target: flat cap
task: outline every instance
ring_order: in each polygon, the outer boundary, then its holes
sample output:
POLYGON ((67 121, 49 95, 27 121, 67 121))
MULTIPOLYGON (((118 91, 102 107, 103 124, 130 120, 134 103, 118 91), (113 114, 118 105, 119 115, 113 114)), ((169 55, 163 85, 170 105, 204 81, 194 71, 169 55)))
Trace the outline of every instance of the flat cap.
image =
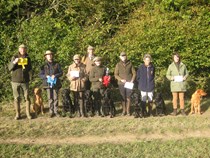
POLYGON ((102 59, 102 57, 95 57, 93 60, 95 62, 103 60, 102 59))
POLYGON ((44 54, 44 56, 51 54, 53 55, 53 52, 49 50, 47 50, 44 54))
POLYGON ((26 45, 22 44, 18 46, 20 47, 18 48, 27 48, 26 45))
POLYGON ((93 50, 95 48, 93 46, 89 45, 87 49, 89 50, 93 50))
POLYGON ((121 52, 120 55, 121 56, 126 56, 126 53, 125 52, 121 52))
POLYGON ((73 60, 77 60, 76 59, 80 60, 81 58, 79 54, 77 54, 73 56, 73 60))

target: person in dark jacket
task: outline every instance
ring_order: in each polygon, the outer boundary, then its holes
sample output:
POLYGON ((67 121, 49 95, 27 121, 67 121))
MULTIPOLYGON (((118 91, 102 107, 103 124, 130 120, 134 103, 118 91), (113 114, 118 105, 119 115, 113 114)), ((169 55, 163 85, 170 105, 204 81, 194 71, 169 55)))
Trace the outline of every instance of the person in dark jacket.
POLYGON ((46 62, 41 68, 40 76, 43 80, 43 88, 47 90, 48 103, 50 112, 50 117, 56 116, 59 117, 58 110, 58 92, 61 87, 61 84, 59 79, 63 74, 62 70, 59 64, 53 60, 53 52, 49 50, 47 50, 44 55, 46 59, 46 62))
POLYGON ((106 70, 104 66, 101 63, 102 58, 100 57, 95 57, 93 60, 95 64, 95 66, 93 66, 93 67, 90 71, 89 80, 90 78, 91 84, 91 89, 93 93, 94 101, 94 107, 96 114, 97 115, 101 115, 101 110, 100 112, 101 106, 101 94, 103 93, 105 86, 104 88, 103 82, 103 78, 105 75, 105 70, 106 70))
POLYGON ((127 61, 127 56, 125 52, 121 52, 120 55, 120 63, 119 61, 116 65, 114 74, 116 79, 118 80, 118 84, 120 92, 121 95, 123 100, 122 102, 122 106, 123 112, 122 110, 122 115, 125 116, 127 112, 128 117, 129 115, 130 117, 130 113, 131 99, 132 89, 126 88, 124 87, 126 82, 133 83, 135 79, 136 75, 136 73, 135 69, 132 64, 128 59, 127 61))
POLYGON ((14 99, 14 105, 16 113, 15 119, 17 120, 21 118, 20 113, 20 89, 22 88, 24 95, 24 96, 26 103, 26 114, 28 119, 31 119, 30 111, 30 107, 29 88, 29 83, 30 79, 29 74, 32 69, 31 62, 30 58, 27 53, 27 49, 25 45, 23 44, 22 43, 19 47, 19 53, 18 53, 12 57, 11 61, 8 66, 9 70, 10 72, 11 70, 12 78, 12 83, 11 81, 13 93, 14 99))
POLYGON ((141 103, 144 117, 147 113, 149 117, 151 115, 152 115, 153 98, 153 94, 155 86, 155 68, 151 63, 151 56, 149 54, 145 54, 143 59, 144 63, 138 67, 137 74, 138 89, 139 89, 141 93, 141 98, 142 102, 141 103), (146 103, 148 99, 148 114, 146 111, 146 103))

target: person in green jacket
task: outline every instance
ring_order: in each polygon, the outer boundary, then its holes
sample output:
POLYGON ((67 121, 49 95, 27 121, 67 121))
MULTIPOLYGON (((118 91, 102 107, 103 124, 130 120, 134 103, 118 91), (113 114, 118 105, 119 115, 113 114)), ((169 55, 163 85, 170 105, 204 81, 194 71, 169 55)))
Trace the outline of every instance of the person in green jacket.
POLYGON ((127 54, 125 52, 121 52, 120 55, 120 62, 117 63, 115 67, 114 75, 115 77, 118 81, 119 90, 122 97, 122 116, 125 116, 127 112, 128 117, 129 116, 131 115, 130 111, 131 103, 131 99, 132 89, 126 88, 125 87, 125 83, 128 82, 133 83, 136 77, 136 73, 135 69, 132 64, 127 58, 127 54))
POLYGON ((179 98, 180 104, 181 114, 185 116, 186 115, 184 109, 184 94, 186 91, 186 80, 189 74, 188 73, 186 66, 181 61, 180 55, 176 52, 172 55, 173 61, 169 66, 166 75, 167 79, 171 81, 170 86, 173 98, 173 111, 172 115, 176 116, 177 114, 177 101, 179 98))

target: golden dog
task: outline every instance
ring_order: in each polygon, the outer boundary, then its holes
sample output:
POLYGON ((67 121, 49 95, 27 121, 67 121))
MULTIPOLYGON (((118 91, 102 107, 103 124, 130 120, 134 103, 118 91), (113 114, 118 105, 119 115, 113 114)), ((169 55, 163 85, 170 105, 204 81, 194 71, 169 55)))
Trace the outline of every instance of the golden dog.
POLYGON ((41 112, 43 116, 44 112, 44 108, 42 96, 42 90, 39 88, 35 88, 34 91, 34 98, 33 113, 34 111, 37 117, 38 112, 41 112))
POLYGON ((200 104, 201 100, 202 95, 203 96, 205 96, 208 94, 201 89, 197 89, 199 90, 196 90, 193 94, 191 98, 191 110, 190 114, 195 114, 193 113, 197 114, 201 114, 200 104))

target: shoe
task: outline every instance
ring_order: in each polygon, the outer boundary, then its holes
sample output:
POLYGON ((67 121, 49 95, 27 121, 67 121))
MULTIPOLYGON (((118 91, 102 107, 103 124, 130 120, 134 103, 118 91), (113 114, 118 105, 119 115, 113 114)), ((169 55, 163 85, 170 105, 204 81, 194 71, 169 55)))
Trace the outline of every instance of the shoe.
POLYGON ((16 120, 20 120, 22 118, 19 116, 15 116, 14 120, 15 119, 16 120))
POLYGON ((100 116, 100 114, 97 110, 97 112, 95 112, 95 116, 100 116))
POLYGON ((32 119, 31 115, 28 115, 27 117, 30 121, 32 119))
POLYGON ((181 114, 182 116, 186 116, 186 114, 184 110, 185 109, 181 109, 181 114))
POLYGON ((174 109, 172 114, 170 115, 175 116, 177 115, 177 109, 174 109))
POLYGON ((56 115, 53 113, 52 113, 50 114, 50 118, 52 118, 56 115))
POLYGON ((134 118, 138 118, 138 115, 136 114, 135 113, 134 118))
POLYGON ((122 113, 121 116, 126 116, 126 113, 122 113))
POLYGON ((57 117, 60 117, 60 114, 59 113, 55 113, 56 118, 57 117))

